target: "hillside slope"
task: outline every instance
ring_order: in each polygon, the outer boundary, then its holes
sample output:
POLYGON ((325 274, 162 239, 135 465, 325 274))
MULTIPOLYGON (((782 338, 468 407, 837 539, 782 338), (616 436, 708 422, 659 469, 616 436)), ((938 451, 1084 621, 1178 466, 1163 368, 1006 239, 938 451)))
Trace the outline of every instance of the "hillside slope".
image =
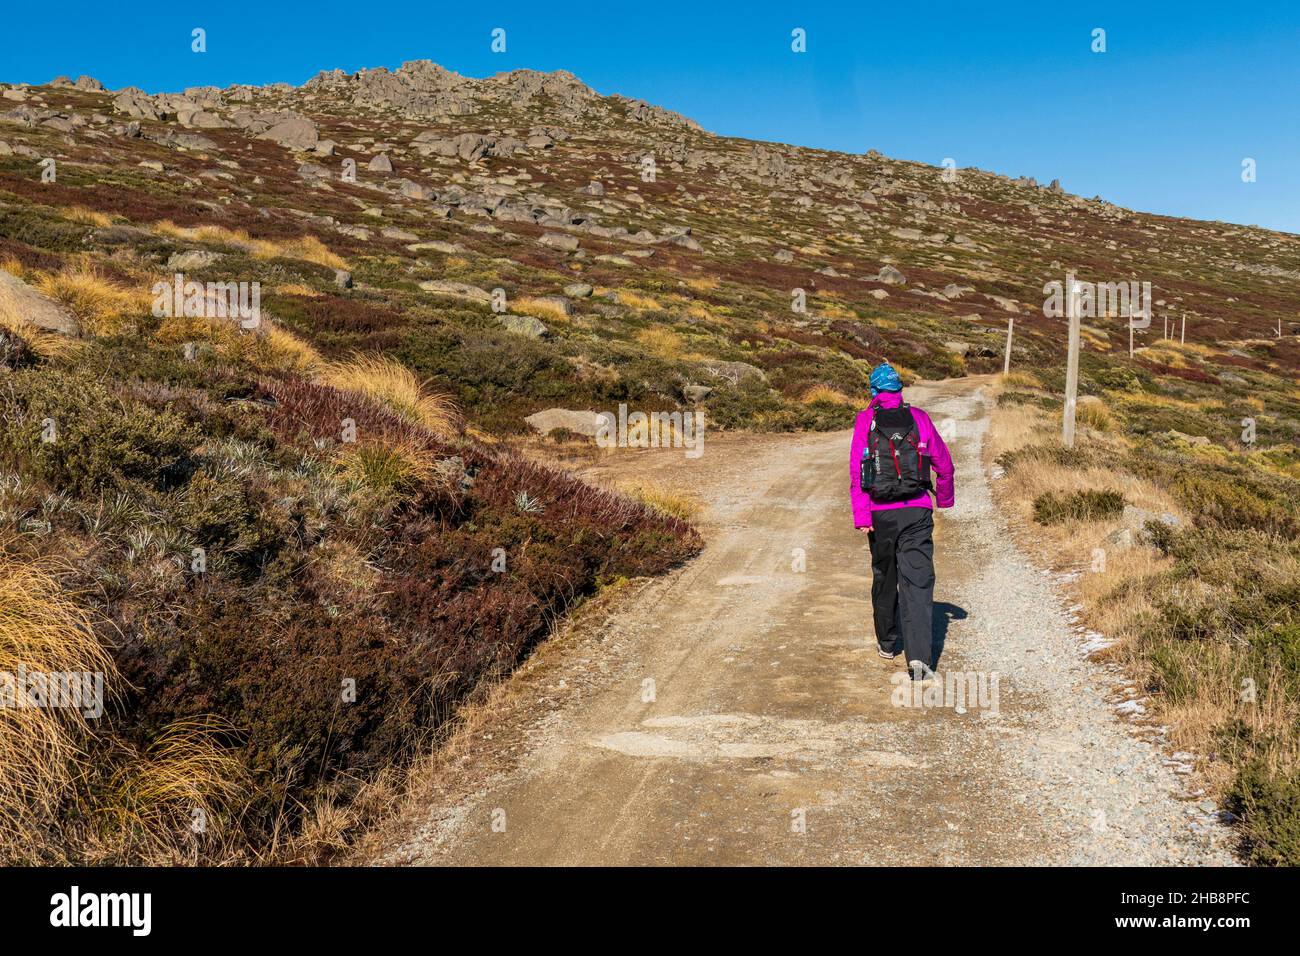
POLYGON ((998 409, 1023 416, 1025 442, 1003 460, 1025 508, 1061 530, 1060 561, 1083 562, 1091 490, 1112 506, 1139 480, 1158 485, 1185 509, 1181 528, 1127 528, 1156 600, 1134 601, 1134 580, 1109 577, 1097 603, 1138 607, 1122 624, 1146 686, 1189 714, 1216 785, 1244 816, 1260 862, 1295 860, 1300 609, 1291 574, 1300 519, 1299 237, 1251 228, 1146 215, 999 175, 720 137, 652 104, 595 93, 570 74, 523 71, 472 80, 420 61, 397 69, 323 73, 301 86, 105 91, 93 78, 0 88, 0 581, 15 610, 0 622, 0 669, 105 671, 107 716, 88 722, 65 711, 0 709, 0 763, 23 770, 0 783, 0 856, 21 860, 314 860, 344 844, 384 799, 386 781, 488 680, 514 667, 572 604, 629 577, 660 574, 698 553, 702 542, 653 488, 629 499, 535 463, 557 447, 590 451, 567 427, 541 444, 525 422, 537 410, 704 411, 708 429, 827 430, 847 426, 863 400, 869 366, 887 357, 912 381, 1000 370, 1007 320, 1016 319, 1012 371, 998 409), (1066 453, 1054 439, 1063 374, 1064 323, 1044 315, 1045 285, 1072 272, 1087 283, 1150 282, 1154 316, 1131 357, 1123 318, 1085 318, 1080 449, 1066 453), (1243 716, 1223 688, 1247 677, 1259 685, 1259 707, 1243 716))
MULTIPOLYGON (((268 312, 327 352, 382 348, 456 395, 474 420, 496 430, 521 431, 524 415, 550 405, 603 408, 622 400, 657 408, 702 399, 715 424, 778 428, 843 426, 863 385, 862 361, 890 360, 929 379, 998 368, 1008 316, 1018 316, 1017 364, 1055 362, 1063 349, 1061 323, 1042 314, 1047 281, 1151 282, 1156 316, 1137 344, 1152 343, 1167 316, 1188 321, 1188 342, 1213 345, 1225 364, 1293 372, 1300 361, 1295 335, 1273 342, 1279 322, 1293 332, 1300 291, 1300 238, 1246 227, 1145 215, 1000 175, 718 137, 679 116, 641 102, 597 95, 571 75, 518 71, 476 81, 420 60, 397 69, 323 73, 301 86, 198 88, 170 95, 99 91, 92 79, 7 91, 0 176, 0 250, 38 268, 76 252, 106 257, 137 281, 178 270, 197 280, 262 280, 268 312), (314 235, 328 250, 270 259, 238 234, 273 242, 314 235), (500 288, 504 311, 541 321, 502 320, 492 309, 490 290, 500 288), (355 286, 346 292, 333 286, 333 267, 347 265, 355 286), (111 217, 98 225, 68 217, 74 206, 111 217), (56 161, 57 182, 42 183, 36 161, 56 161), (172 254, 197 249, 219 254, 171 262, 172 254)), ((1121 318, 1088 320, 1086 376, 1100 357, 1128 350, 1121 318)), ((1166 372, 1169 364, 1149 355, 1138 366, 1166 372)))

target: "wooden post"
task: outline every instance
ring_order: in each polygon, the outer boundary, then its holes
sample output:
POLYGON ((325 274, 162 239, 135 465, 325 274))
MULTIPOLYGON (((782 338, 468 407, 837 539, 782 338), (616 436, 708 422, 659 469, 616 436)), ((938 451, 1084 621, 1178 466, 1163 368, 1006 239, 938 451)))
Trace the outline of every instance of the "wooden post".
POLYGON ((1004 362, 1004 375, 1009 373, 1012 351, 1014 316, 1010 316, 1008 320, 1008 326, 1004 362))
POLYGON ((1180 344, 1185 344, 1186 320, 1186 313, 1183 313, 1182 318, 1180 344))
POLYGON ((1075 437, 1075 416, 1077 400, 1080 338, 1080 318, 1072 279, 1067 282, 1066 299, 1066 306, 1068 321, 1068 345, 1062 437, 1063 443, 1067 448, 1073 448, 1075 437))
POLYGON ((1130 359, 1133 358, 1134 352, 1134 329, 1132 316, 1130 313, 1128 326, 1129 328, 1129 355, 1130 359))

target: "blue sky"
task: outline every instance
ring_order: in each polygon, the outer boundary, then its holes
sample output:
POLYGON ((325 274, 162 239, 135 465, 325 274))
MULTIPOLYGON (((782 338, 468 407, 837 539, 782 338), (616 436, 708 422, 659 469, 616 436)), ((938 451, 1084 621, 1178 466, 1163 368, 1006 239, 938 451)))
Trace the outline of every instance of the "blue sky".
POLYGON ((1171 2, 1131 3, 855 3, 850 4, 659 2, 441 4, 436 2, 162 3, 10 4, 0 81, 46 82, 57 74, 91 74, 112 88, 135 84, 151 92, 206 84, 302 82, 322 69, 397 65, 424 57, 467 75, 480 76, 515 68, 568 69, 601 93, 622 93, 678 110, 716 133, 856 152, 875 148, 890 156, 938 164, 950 156, 960 165, 1062 182, 1069 191, 1148 211, 1300 231, 1300 4, 1171 2), (207 30, 207 53, 192 53, 190 35, 195 26, 207 30), (1256 160, 1257 182, 1242 183, 1240 165, 1246 157, 1256 160), (491 30, 506 29, 507 52, 490 52, 491 30), (791 52, 791 29, 807 31, 807 53, 791 52), (1106 53, 1091 52, 1092 30, 1106 29, 1106 53))

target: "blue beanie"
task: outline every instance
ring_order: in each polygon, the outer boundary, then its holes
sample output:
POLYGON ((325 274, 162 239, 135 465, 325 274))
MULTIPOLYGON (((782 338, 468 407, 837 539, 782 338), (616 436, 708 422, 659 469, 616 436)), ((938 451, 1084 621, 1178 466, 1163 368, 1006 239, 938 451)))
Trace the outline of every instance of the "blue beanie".
POLYGON ((902 382, 894 368, 886 362, 873 369, 870 375, 870 385, 873 398, 880 392, 901 392, 903 388, 902 382))

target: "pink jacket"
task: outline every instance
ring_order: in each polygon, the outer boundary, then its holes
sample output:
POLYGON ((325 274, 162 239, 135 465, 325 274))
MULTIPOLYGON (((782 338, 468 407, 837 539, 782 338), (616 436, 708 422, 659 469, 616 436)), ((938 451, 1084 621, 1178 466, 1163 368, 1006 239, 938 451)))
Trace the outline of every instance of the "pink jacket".
MULTIPOLYGON (((915 498, 898 502, 877 503, 861 490, 860 481, 861 457, 867 445, 871 422, 876 408, 893 409, 902 404, 902 393, 880 392, 857 417, 851 444, 850 457, 851 499, 855 528, 869 528, 872 524, 871 512, 908 507, 933 508, 929 491, 915 498)), ((935 496, 938 508, 951 508, 954 503, 954 469, 950 453, 927 413, 918 408, 912 408, 921 447, 930 458, 931 470, 935 480, 935 496)))

